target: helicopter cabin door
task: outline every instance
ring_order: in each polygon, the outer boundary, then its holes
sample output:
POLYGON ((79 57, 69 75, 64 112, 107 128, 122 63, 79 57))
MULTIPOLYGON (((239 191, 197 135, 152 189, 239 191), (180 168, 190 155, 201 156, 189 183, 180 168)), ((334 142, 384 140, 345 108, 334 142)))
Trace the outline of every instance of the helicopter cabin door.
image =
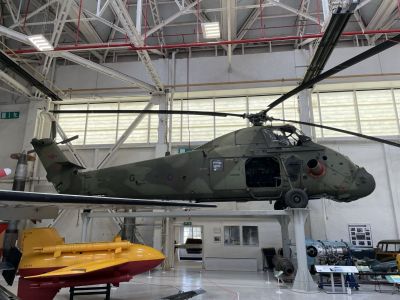
POLYGON ((275 157, 271 156, 265 156, 261 157, 251 157, 246 159, 245 164, 245 169, 246 185, 252 198, 275 198, 281 196, 281 186, 282 182, 281 175, 281 168, 279 159, 275 157))
POLYGON ((244 168, 244 160, 241 158, 215 158, 210 160, 210 181, 211 187, 215 190, 241 190, 246 189, 245 175, 244 168))

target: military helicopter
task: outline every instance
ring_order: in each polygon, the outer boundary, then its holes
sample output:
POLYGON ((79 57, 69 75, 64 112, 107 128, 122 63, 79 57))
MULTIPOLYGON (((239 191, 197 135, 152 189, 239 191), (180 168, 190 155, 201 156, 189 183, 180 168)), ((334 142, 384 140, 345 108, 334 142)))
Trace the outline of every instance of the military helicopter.
POLYGON ((188 200, 198 202, 243 201, 275 201, 274 209, 282 209, 286 207, 299 208, 306 207, 309 200, 325 197, 341 202, 350 202, 371 194, 375 188, 374 177, 363 168, 356 166, 349 158, 324 146, 315 143, 292 125, 264 125, 268 122, 277 121, 313 126, 336 131, 399 147, 398 143, 337 128, 300 121, 279 119, 269 116, 269 111, 287 99, 303 90, 311 88, 317 83, 366 59, 400 43, 400 34, 322 73, 322 71, 331 53, 352 13, 351 7, 346 10, 339 9, 333 14, 324 36, 321 40, 302 83, 297 87, 268 105, 266 109, 254 114, 237 114, 217 112, 158 110, 52 110, 53 114, 62 113, 134 113, 203 115, 221 117, 233 116, 248 119, 253 126, 235 131, 215 139, 189 152, 145 161, 91 171, 83 171, 82 167, 69 161, 52 138, 31 140, 33 147, 47 172, 47 177, 60 194, 89 195, 98 195, 112 197, 145 199, 188 200))
POLYGON ((52 139, 32 140, 32 144, 47 172, 47 177, 59 193, 93 195, 103 195, 112 197, 177 200, 190 200, 198 202, 241 201, 275 201, 274 209, 283 209, 287 207, 298 208, 306 207, 309 200, 324 197, 340 202, 350 202, 371 194, 375 188, 375 179, 365 169, 354 164, 350 159, 339 153, 314 142, 292 125, 272 126, 264 123, 275 121, 313 126, 336 131, 399 147, 398 143, 333 127, 293 120, 276 119, 268 115, 269 111, 287 99, 303 90, 311 88, 317 83, 366 59, 400 43, 400 34, 322 73, 324 67, 353 11, 358 1, 354 1, 347 9, 339 8, 333 14, 331 20, 306 73, 303 82, 297 87, 268 105, 266 109, 254 114, 239 114, 197 111, 147 110, 52 110, 53 113, 126 113, 173 114, 204 115, 222 117, 233 116, 247 119, 252 123, 252 127, 241 129, 217 138, 189 152, 145 161, 91 171, 80 171, 81 167, 69 162, 52 139))

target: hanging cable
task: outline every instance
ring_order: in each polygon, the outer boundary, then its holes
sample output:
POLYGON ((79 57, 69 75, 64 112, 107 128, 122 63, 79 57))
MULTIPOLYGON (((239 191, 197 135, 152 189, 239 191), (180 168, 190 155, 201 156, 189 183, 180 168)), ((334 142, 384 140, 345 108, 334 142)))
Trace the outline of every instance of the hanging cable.
MULTIPOLYGON (((189 110, 189 71, 191 51, 191 48, 188 49, 187 62, 187 66, 186 91, 187 110, 189 110)), ((187 122, 188 138, 188 146, 190 149, 191 144, 190 142, 191 138, 190 125, 190 117, 188 114, 187 118, 187 122)))
POLYGON ((25 27, 28 13, 30 2, 30 0, 28 0, 27 3, 25 10, 25 13, 23 25, 23 29, 26 33, 25 27))
POLYGON ((145 3, 146 9, 145 7, 144 20, 145 27, 144 30, 145 28, 144 37, 144 45, 146 45, 147 37, 147 26, 148 22, 147 24, 148 8, 148 0, 146 0, 145 3))
POLYGON ((261 33, 262 37, 265 37, 265 30, 263 20, 263 0, 259 0, 260 17, 260 21, 261 33))
POLYGON ((80 0, 79 11, 78 18, 77 29, 76 36, 75 45, 78 45, 79 39, 80 23, 81 19, 82 9, 83 0, 80 0))
POLYGON ((199 42, 199 20, 200 12, 199 8, 200 10, 199 0, 195 0, 197 1, 196 10, 197 21, 196 28, 197 42, 199 42))

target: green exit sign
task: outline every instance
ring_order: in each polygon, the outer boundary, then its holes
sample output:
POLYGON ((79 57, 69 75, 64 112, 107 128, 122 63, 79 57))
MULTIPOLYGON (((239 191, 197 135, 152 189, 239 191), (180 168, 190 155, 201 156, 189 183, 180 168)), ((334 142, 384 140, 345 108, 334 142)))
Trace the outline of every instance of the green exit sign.
POLYGON ((0 119, 18 119, 20 115, 20 112, 1 112, 0 115, 0 119))
POLYGON ((184 222, 183 225, 186 226, 192 226, 192 222, 184 222))

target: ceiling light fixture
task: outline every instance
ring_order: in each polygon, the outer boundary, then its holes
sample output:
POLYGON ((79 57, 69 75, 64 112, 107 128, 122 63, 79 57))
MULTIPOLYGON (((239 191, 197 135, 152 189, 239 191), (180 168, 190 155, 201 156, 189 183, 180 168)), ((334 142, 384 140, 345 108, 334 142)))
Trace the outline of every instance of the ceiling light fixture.
POLYGON ((36 49, 40 51, 50 51, 54 50, 53 46, 50 43, 42 34, 37 34, 39 35, 33 35, 28 37, 29 40, 36 49))
POLYGON ((205 39, 211 39, 220 38, 220 27, 219 22, 208 22, 206 23, 202 23, 202 25, 203 35, 205 39))

